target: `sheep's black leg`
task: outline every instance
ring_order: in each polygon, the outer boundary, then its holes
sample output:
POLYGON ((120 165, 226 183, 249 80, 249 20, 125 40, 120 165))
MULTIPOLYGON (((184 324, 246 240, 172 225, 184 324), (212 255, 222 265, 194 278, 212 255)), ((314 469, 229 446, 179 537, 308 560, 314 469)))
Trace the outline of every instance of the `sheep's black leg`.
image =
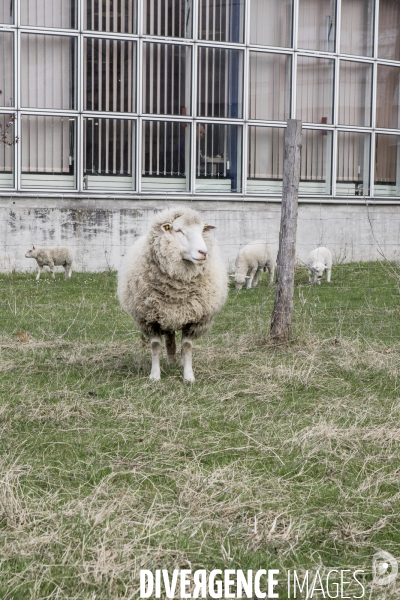
POLYGON ((165 336, 167 355, 167 360, 168 364, 174 364, 176 361, 176 347, 175 332, 167 332, 166 331, 165 336))

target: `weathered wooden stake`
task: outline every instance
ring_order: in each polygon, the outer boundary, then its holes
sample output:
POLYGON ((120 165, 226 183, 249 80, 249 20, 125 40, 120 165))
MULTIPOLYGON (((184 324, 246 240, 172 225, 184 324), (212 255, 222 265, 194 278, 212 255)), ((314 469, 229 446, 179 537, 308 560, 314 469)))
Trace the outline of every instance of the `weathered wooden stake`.
POLYGON ((277 258, 277 287, 274 307, 271 322, 271 337, 278 343, 288 341, 290 337, 293 308, 295 259, 298 204, 298 191, 300 172, 301 133, 302 125, 300 120, 289 119, 287 123, 287 127, 285 135, 285 147, 282 202, 278 257, 277 258))

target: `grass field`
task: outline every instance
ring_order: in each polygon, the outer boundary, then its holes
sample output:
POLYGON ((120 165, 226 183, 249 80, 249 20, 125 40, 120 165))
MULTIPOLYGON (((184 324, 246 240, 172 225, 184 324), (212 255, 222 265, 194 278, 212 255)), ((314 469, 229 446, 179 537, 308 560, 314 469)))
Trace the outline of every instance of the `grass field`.
MULTIPOLYGON (((47 273, 37 283, 32 274, 0 275, 0 598, 5 600, 48 599, 105 600, 138 598, 139 569, 280 569, 279 598, 287 598, 286 570, 364 569, 365 598, 400 598, 399 580, 388 587, 370 586, 372 554, 384 549, 400 559, 400 397, 398 383, 400 360, 400 301, 398 281, 394 266, 372 263, 334 266, 331 285, 309 286, 305 269, 296 274, 294 330, 291 344, 275 348, 267 338, 274 294, 265 277, 258 288, 237 293, 232 289, 226 307, 218 317, 210 334, 194 344, 195 385, 184 384, 180 367, 163 365, 161 383, 149 382, 150 356, 130 318, 121 311, 115 293, 116 273, 75 274, 66 282, 60 273, 54 282, 47 273)), ((346 589, 349 597, 361 596, 359 587, 346 589)))

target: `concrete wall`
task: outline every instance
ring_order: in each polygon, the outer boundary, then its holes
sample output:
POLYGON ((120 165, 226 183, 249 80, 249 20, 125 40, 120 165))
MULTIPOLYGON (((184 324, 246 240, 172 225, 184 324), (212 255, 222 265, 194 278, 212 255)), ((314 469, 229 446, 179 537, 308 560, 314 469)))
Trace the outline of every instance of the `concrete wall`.
MULTIPOLYGON (((36 270, 36 261, 24 258, 24 254, 30 245, 68 245, 75 249, 75 271, 100 271, 108 269, 117 269, 128 246, 139 236, 145 232, 155 212, 167 206, 188 205, 202 212, 206 221, 218 227, 215 234, 220 242, 227 266, 231 267, 240 246, 257 239, 266 239, 277 251, 280 220, 280 203, 275 201, 266 202, 198 200, 191 202, 117 199, 9 198, 2 197, 0 201, 0 272, 36 270)), ((400 247, 400 206, 395 205, 335 204, 308 202, 302 201, 299 207, 297 246, 298 258, 304 262, 309 251, 321 244, 330 247, 335 261, 366 261, 382 259, 381 251, 389 259, 398 259, 400 247)))

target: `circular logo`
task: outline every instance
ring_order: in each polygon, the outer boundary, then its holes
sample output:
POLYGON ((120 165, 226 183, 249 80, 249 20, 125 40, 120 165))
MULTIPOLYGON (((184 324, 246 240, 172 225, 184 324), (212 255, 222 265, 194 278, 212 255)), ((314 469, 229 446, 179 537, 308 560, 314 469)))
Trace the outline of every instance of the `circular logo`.
POLYGON ((373 555, 372 571, 373 577, 372 583, 376 585, 383 586, 388 585, 394 581, 398 573, 398 562, 391 554, 385 551, 381 551, 373 555))

